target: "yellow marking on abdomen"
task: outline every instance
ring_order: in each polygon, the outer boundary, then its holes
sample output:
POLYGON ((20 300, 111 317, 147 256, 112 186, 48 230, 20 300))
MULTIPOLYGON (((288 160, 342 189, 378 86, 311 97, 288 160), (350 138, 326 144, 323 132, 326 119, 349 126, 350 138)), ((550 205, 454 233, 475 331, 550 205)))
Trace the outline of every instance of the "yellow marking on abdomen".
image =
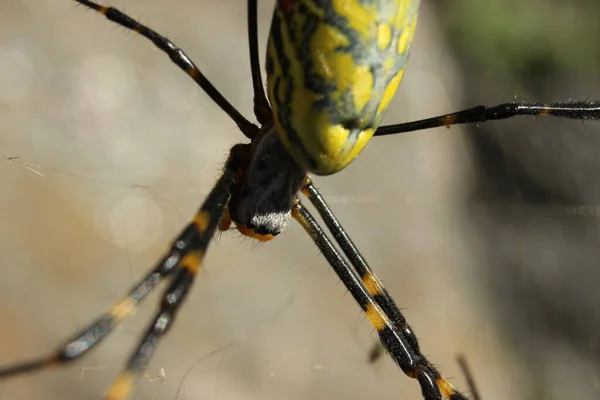
POLYGON ((388 46, 391 40, 391 28, 388 24, 382 23, 378 25, 377 30, 377 41, 378 47, 382 50, 386 49, 388 46))
POLYGON ((359 111, 364 109, 373 95, 372 91, 374 79, 372 74, 370 68, 365 66, 355 68, 355 74, 354 81, 352 87, 352 92, 354 99, 354 106, 355 110, 359 111))
POLYGON ((365 314, 374 328, 379 331, 383 330, 386 326, 385 319, 382 309, 376 308, 373 304, 369 304, 365 310, 365 314))
POLYGON ((404 74, 404 69, 401 69, 392 79, 388 85, 385 89, 376 113, 380 114, 384 112, 387 108, 394 97, 401 82, 404 74))
POLYGON ((407 52, 413 40, 416 28, 416 24, 417 20, 416 21, 416 17, 410 26, 404 28, 399 38, 398 43, 397 51, 398 55, 402 55, 407 52))

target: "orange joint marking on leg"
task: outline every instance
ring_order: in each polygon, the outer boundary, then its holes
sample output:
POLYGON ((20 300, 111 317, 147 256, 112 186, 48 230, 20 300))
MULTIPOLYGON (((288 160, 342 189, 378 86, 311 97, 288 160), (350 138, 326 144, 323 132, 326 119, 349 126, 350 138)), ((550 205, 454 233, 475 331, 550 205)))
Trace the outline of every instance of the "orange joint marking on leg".
POLYGON ((46 362, 45 365, 46 366, 50 367, 55 366, 60 366, 62 363, 63 362, 61 357, 59 356, 55 356, 57 357, 53 357, 46 362))
POLYGON ((246 236, 253 238, 262 242, 266 242, 274 238, 275 236, 271 234, 259 234, 257 233, 253 230, 252 229, 240 224, 237 224, 237 227, 240 233, 246 236))
POLYGON ((549 109, 545 104, 542 109, 539 111, 539 115, 541 116, 545 116, 549 115, 549 109))
POLYGON ((306 175, 302 183, 301 188, 302 193, 308 197, 310 197, 310 194, 308 190, 308 185, 309 187, 312 183, 312 178, 311 180, 310 176, 306 175))
POLYGON ((445 378, 441 377, 436 379, 436 383, 441 393, 445 398, 449 398, 452 395, 456 393, 455 389, 453 387, 445 378))
POLYGON ((292 215, 293 217, 303 228, 310 233, 312 238, 311 230, 306 220, 301 215, 296 207, 292 207, 292 215))
POLYGON ((227 206, 224 211, 223 215, 220 220, 218 225, 218 229, 222 232, 229 230, 231 225, 231 218, 229 208, 229 206, 227 206))
POLYGON ((108 11, 108 7, 104 6, 99 6, 98 10, 97 11, 102 14, 105 15, 106 15, 108 11))
POLYGON ((134 385, 136 377, 132 372, 128 371, 122 371, 112 384, 106 393, 105 398, 107 400, 127 400, 132 397, 134 385))
POLYGON ((448 128, 456 121, 456 116, 454 115, 447 115, 449 116, 445 116, 442 121, 444 125, 448 128))
POLYGON ((193 220, 193 222, 197 229, 201 234, 205 233, 208 227, 210 221, 210 217, 208 213, 204 211, 199 211, 196 215, 193 220))
POLYGON ((130 298, 125 298, 120 301, 113 306, 109 313, 116 321, 121 321, 132 313, 136 306, 135 301, 130 298))
POLYGON ((186 72, 191 78, 196 79, 199 75, 199 71, 195 68, 190 68, 186 70, 186 72))
POLYGON ((386 326, 386 319, 385 315, 382 310, 378 307, 374 306, 373 304, 369 304, 365 310, 365 314, 374 328, 379 331, 383 330, 386 326))
POLYGON ((180 263, 181 268, 187 269, 192 275, 196 275, 201 266, 203 257, 203 250, 195 250, 185 255, 182 259, 180 263))
POLYGON ((374 296, 382 294, 383 290, 381 283, 378 280, 375 276, 370 273, 367 273, 366 275, 362 277, 362 281, 370 295, 374 296))

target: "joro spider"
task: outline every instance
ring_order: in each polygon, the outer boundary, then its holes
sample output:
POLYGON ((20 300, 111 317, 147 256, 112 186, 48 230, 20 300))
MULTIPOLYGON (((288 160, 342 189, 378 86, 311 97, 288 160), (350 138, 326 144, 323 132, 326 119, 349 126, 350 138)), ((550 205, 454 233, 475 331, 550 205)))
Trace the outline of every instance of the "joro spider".
POLYGON ((472 122, 482 122, 520 115, 549 115, 578 119, 600 119, 600 106, 596 102, 536 103, 506 103, 491 107, 482 106, 419 121, 378 127, 401 80, 414 34, 419 4, 419 0, 381 0, 368 6, 332 0, 278 0, 272 23, 267 56, 268 101, 261 82, 257 38, 256 1, 248 0, 248 29, 255 112, 259 127, 245 119, 217 90, 183 52, 167 39, 115 9, 85 0, 74 1, 105 15, 108 19, 149 39, 195 81, 235 122, 251 143, 233 146, 220 177, 193 220, 174 241, 169 251, 143 279, 105 314, 74 336, 58 351, 49 356, 0 369, 0 377, 7 377, 73 361, 95 346, 135 309, 138 303, 165 278, 170 282, 158 312, 123 371, 109 389, 107 399, 125 399, 131 396, 136 378, 142 374, 162 335, 168 331, 198 272, 205 252, 216 229, 227 230, 233 221, 241 233, 262 241, 269 240, 282 231, 292 216, 305 228, 378 333, 384 348, 407 375, 418 380, 424 399, 465 399, 422 354, 415 335, 389 294, 372 271, 309 178, 308 172, 325 175, 340 171, 356 157, 372 137, 472 122), (301 191, 318 211, 348 260, 343 257, 298 198, 301 191))

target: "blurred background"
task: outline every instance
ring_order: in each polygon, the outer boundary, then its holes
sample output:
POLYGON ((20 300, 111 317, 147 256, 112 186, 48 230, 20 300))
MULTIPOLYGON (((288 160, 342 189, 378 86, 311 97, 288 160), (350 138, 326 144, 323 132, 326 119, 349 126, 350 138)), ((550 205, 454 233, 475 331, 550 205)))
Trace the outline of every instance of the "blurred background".
MULTIPOLYGON (((336 176, 315 179, 323 194, 398 303, 420 339, 423 351, 461 389, 468 390, 454 357, 461 352, 468 358, 483 399, 595 399, 600 385, 599 250, 600 187, 594 178, 599 171, 599 124, 529 117, 462 128, 440 129, 376 139, 353 164, 336 176)), ((245 140, 230 120, 177 68, 147 41, 66 0, 0 1, 0 365, 45 354, 110 306, 156 262, 208 193, 231 146, 245 140)), ((211 245, 206 263, 174 327, 161 344, 137 390, 135 399, 335 399, 394 398, 421 399, 417 383, 404 376, 387 357, 371 365, 366 358, 377 337, 308 237, 295 224, 274 241, 261 245, 228 231, 211 245)), ((424 118, 479 104, 534 100, 599 99, 599 3, 591 1, 424 0, 406 77, 385 122, 392 123, 424 118)), ((114 0, 110 3, 174 40, 243 114, 252 116, 252 98, 247 46, 244 0, 207 1, 114 0)), ((1 399, 98 399, 124 364, 161 299, 157 292, 115 333, 87 357, 65 368, 0 382, 1 399)), ((261 56, 264 52, 274 1, 259 1, 261 56)))

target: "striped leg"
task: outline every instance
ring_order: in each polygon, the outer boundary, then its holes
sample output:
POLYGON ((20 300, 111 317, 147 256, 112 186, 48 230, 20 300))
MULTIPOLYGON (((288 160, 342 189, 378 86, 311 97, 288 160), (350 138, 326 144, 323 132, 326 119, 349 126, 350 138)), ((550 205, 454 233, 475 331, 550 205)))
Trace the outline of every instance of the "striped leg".
POLYGON ((395 326, 404 336, 410 344, 412 349, 416 354, 420 354, 419 344, 414 333, 387 290, 383 286, 382 282, 375 275, 370 267, 339 222, 324 199, 313 184, 311 179, 307 177, 301 190, 317 210, 328 228, 346 256, 361 278, 362 282, 378 304, 388 316, 395 326))
POLYGON ((237 111, 202 73, 199 69, 185 53, 168 39, 146 26, 139 23, 121 11, 113 7, 102 6, 92 1, 86 0, 73 0, 84 6, 92 9, 102 14, 109 20, 125 28, 136 32, 153 42, 155 46, 168 55, 173 62, 175 64, 195 81, 216 104, 231 117, 246 137, 253 138, 258 132, 258 127, 254 124, 250 122, 237 111))
POLYGON ((542 116, 553 116, 561 118, 588 120, 600 120, 600 102, 594 101, 569 101, 549 104, 529 102, 515 103, 505 103, 494 106, 477 106, 464 110, 426 119, 379 127, 373 136, 382 136, 408 132, 444 126, 472 123, 480 123, 488 121, 505 119, 523 115, 542 116))
POLYGON ((324 255, 336 273, 360 306, 373 326, 377 330, 381 343, 390 355, 407 376, 418 380, 424 400, 436 400, 446 398, 453 400, 466 400, 466 396, 457 391, 453 387, 421 353, 415 335, 389 294, 383 287, 380 281, 373 273, 309 179, 308 177, 302 190, 319 211, 329 228, 356 270, 351 267, 336 249, 309 212, 298 200, 292 211, 294 217, 304 228, 324 255))
POLYGON ((202 263, 203 256, 213 235, 230 197, 231 189, 236 171, 239 167, 234 146, 221 176, 193 219, 174 241, 169 251, 141 282, 136 285, 130 293, 117 303, 105 314, 76 335, 57 351, 47 357, 0 369, 0 378, 68 363, 82 356, 94 347, 105 337, 116 328, 123 319, 131 314, 135 308, 157 285, 166 276, 172 281, 163 297, 158 314, 125 368, 107 393, 107 398, 113 400, 128 399, 131 395, 136 378, 141 375, 160 338, 172 325, 174 316, 182 304, 202 263))

